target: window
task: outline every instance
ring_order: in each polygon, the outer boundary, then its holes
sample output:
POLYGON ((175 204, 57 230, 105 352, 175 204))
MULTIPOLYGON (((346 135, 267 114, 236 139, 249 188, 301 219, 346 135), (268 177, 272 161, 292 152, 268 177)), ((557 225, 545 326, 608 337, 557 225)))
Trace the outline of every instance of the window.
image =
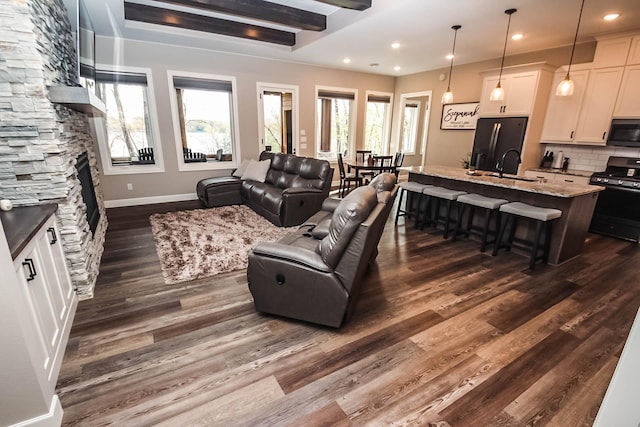
POLYGON ((414 153, 416 148, 416 144, 418 127, 420 106, 419 102, 415 102, 411 101, 404 104, 403 120, 402 125, 401 150, 405 153, 414 153))
POLYGON ((237 165, 239 156, 238 141, 236 134, 237 127, 234 89, 235 81, 232 77, 214 76, 198 74, 180 74, 169 72, 170 83, 175 94, 172 98, 172 107, 174 111, 174 120, 177 126, 176 137, 178 152, 179 170, 227 169, 237 165))
POLYGON ((388 142, 390 115, 391 94, 379 94, 367 93, 367 100, 364 142, 364 148, 378 154, 386 154, 388 150, 388 142))
POLYGON ((336 159, 338 153, 348 156, 353 152, 353 142, 355 138, 355 106, 356 92, 337 91, 332 89, 318 89, 317 94, 317 127, 316 131, 317 147, 317 157, 327 159, 336 159))
POLYGON ((113 70, 101 68, 97 69, 95 75, 98 94, 105 104, 106 114, 104 118, 98 118, 93 120, 99 145, 99 149, 105 174, 163 172, 162 154, 159 140, 152 92, 148 82, 150 78, 150 70, 132 68, 113 70))

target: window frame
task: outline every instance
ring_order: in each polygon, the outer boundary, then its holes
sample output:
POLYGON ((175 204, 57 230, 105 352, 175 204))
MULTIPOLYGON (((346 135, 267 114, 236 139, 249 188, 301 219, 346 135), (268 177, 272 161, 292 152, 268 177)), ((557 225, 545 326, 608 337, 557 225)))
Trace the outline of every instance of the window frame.
POLYGON ((422 106, 422 101, 413 101, 405 100, 401 106, 402 110, 401 114, 402 120, 400 127, 399 151, 403 152, 406 155, 416 155, 418 144, 418 131, 420 127, 420 117, 423 111, 422 106), (415 119, 412 124, 411 132, 411 136, 410 138, 413 142, 412 150, 405 150, 403 138, 404 134, 403 130, 404 128, 404 121, 406 114, 405 114, 408 103, 417 104, 415 112, 415 119))
POLYGON ((156 107, 155 95, 153 85, 152 70, 149 68, 125 66, 118 66, 103 64, 96 64, 96 71, 103 71, 117 73, 130 73, 145 74, 147 79, 146 91, 147 105, 149 116, 149 132, 153 140, 154 160, 155 164, 128 164, 116 165, 112 164, 110 151, 108 147, 108 139, 106 118, 106 114, 103 116, 89 117, 89 122, 97 143, 102 171, 104 175, 121 175, 134 174, 161 173, 165 171, 164 165, 162 145, 160 137, 159 122, 156 107))
POLYGON ((218 170, 227 170, 239 167, 241 157, 240 136, 239 138, 238 105, 237 84, 235 76, 231 76, 175 70, 167 70, 170 104, 172 119, 172 124, 174 131, 174 137, 178 170, 183 171, 218 170), (233 152, 232 153, 232 161, 227 161, 221 162, 210 160, 204 162, 184 163, 183 151, 182 130, 177 96, 174 84, 174 77, 178 77, 227 82, 231 84, 231 92, 230 96, 231 106, 231 132, 233 152))
POLYGON ((292 142, 294 153, 300 153, 299 122, 299 85, 293 85, 262 82, 256 82, 258 117, 258 126, 260 151, 265 150, 264 113, 264 108, 263 101, 261 98, 262 93, 266 91, 279 91, 292 94, 292 132, 293 140, 292 142))
POLYGON ((321 123, 318 122, 319 111, 318 106, 319 93, 324 91, 342 93, 349 95, 353 95, 351 102, 349 114, 349 127, 348 146, 346 158, 353 159, 355 155, 357 136, 357 117, 358 95, 358 89, 354 88, 335 87, 331 86, 316 85, 314 101, 315 107, 315 131, 314 135, 315 143, 315 158, 336 162, 337 160, 337 153, 333 153, 329 155, 325 155, 320 150, 321 144, 320 131, 321 123))
POLYGON ((368 105, 370 96, 377 97, 388 97, 389 101, 384 120, 383 135, 383 153, 378 154, 386 155, 391 152, 391 128, 394 100, 394 94, 390 92, 383 92, 367 90, 365 93, 365 112, 363 134, 363 143, 362 145, 365 150, 368 150, 365 139, 366 135, 365 131, 367 128, 367 117, 368 105))

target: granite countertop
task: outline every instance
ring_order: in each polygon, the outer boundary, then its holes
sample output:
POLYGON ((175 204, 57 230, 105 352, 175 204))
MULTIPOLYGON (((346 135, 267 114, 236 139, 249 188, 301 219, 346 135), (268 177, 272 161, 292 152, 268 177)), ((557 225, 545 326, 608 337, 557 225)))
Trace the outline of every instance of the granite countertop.
POLYGON ((531 168, 530 171, 553 173, 564 175, 569 175, 585 177, 590 177, 594 172, 573 169, 569 169, 566 171, 562 171, 561 169, 547 168, 531 168))
POLYGON ((0 211, 0 219, 5 232, 7 242, 14 261, 44 223, 57 211, 57 204, 42 205, 23 207, 18 207, 6 212, 0 211))
POLYGON ((403 167, 402 170, 412 173, 454 180, 505 188, 527 192, 542 194, 558 197, 571 198, 580 196, 604 190, 604 187, 593 185, 574 183, 557 183, 549 182, 543 183, 536 180, 530 181, 531 178, 520 177, 513 175, 505 174, 503 178, 492 176, 493 172, 485 171, 475 171, 474 175, 468 174, 466 169, 444 166, 433 166, 414 167, 403 167), (521 178, 515 179, 509 177, 521 178))

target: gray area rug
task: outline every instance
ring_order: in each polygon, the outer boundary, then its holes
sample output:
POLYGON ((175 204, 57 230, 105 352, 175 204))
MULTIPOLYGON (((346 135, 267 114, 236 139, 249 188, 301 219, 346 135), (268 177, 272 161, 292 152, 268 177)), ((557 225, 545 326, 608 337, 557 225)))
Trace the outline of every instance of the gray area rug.
POLYGON ((248 254, 252 246, 262 242, 275 241, 295 228, 281 228, 274 225, 243 204, 224 207, 173 212, 162 214, 152 214, 150 220, 165 283, 172 284, 203 278, 230 271, 246 268, 248 263, 248 254))

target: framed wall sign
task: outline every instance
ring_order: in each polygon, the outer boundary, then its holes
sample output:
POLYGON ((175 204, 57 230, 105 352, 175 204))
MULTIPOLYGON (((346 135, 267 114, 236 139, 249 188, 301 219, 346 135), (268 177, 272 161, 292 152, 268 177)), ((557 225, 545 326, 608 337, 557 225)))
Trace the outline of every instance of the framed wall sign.
POLYGON ((464 103, 444 104, 443 107, 440 128, 444 130, 471 130, 476 129, 476 125, 479 115, 479 102, 472 102, 470 103, 464 103))

